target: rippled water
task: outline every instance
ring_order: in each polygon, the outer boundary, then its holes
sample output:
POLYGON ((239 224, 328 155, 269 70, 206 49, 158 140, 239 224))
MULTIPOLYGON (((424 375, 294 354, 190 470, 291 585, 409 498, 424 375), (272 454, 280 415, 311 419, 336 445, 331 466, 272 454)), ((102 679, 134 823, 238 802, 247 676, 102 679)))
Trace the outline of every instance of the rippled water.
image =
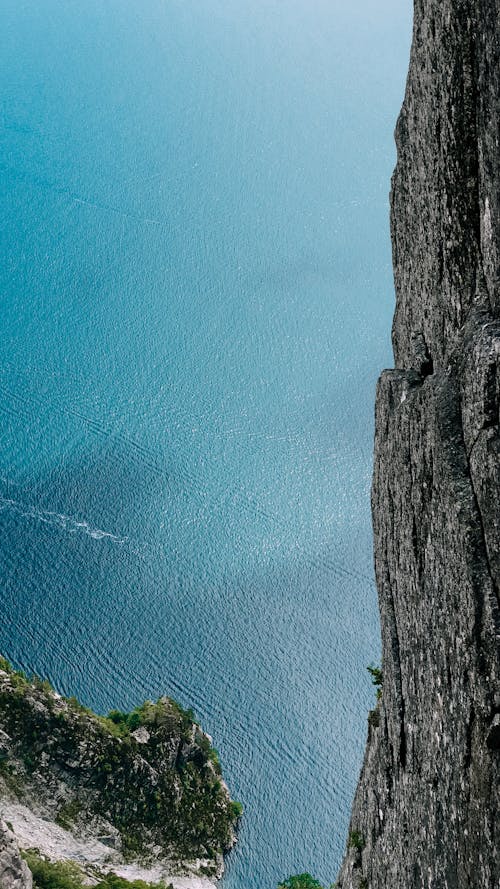
POLYGON ((328 0, 105 0, 0 0, 2 23, 2 264, 0 552, 2 580, 0 651, 101 711, 167 692, 195 709, 218 746, 232 791, 246 806, 240 841, 229 861, 225 889, 270 889, 288 872, 309 869, 326 881, 336 875, 365 737, 366 712, 374 698, 364 666, 379 656, 376 597, 372 577, 369 510, 374 384, 380 367, 391 363, 389 337, 393 298, 386 197, 394 158, 391 134, 404 87, 410 28, 410 0, 328 0))

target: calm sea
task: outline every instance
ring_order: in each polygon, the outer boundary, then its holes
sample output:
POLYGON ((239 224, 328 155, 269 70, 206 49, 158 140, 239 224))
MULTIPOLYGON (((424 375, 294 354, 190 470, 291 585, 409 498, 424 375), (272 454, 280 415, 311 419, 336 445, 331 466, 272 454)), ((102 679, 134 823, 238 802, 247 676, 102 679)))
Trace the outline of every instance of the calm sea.
POLYGON ((394 158, 392 131, 403 93, 410 38, 411 0, 0 0, 1 168, 2 231, 0 373, 0 559, 1 563, 0 650, 17 664, 48 677, 59 689, 104 712, 168 692, 195 710, 219 750, 232 794, 246 806, 239 845, 229 859, 224 889, 274 889, 279 878, 300 869, 333 881, 341 854, 373 696, 365 666, 379 658, 379 627, 372 568, 369 504, 375 380, 380 369, 392 363, 389 338, 393 299, 387 197, 394 158))

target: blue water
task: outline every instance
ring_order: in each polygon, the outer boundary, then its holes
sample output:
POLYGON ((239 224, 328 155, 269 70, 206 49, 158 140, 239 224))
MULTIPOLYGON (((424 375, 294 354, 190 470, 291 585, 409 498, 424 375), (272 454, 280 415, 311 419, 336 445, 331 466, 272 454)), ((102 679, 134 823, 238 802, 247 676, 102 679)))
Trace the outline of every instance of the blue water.
POLYGON ((239 844, 229 859, 224 889, 271 889, 290 872, 309 870, 326 882, 336 877, 373 694, 365 666, 379 657, 379 628, 372 568, 369 505, 375 379, 391 359, 389 335, 393 302, 387 196, 394 157, 392 133, 404 86, 410 35, 410 0, 146 0, 0 0, 2 51, 0 55, 2 215, 0 378, 1 391, 0 552, 2 579, 0 651, 103 712, 167 692, 194 708, 219 749, 232 794, 246 806, 239 844))

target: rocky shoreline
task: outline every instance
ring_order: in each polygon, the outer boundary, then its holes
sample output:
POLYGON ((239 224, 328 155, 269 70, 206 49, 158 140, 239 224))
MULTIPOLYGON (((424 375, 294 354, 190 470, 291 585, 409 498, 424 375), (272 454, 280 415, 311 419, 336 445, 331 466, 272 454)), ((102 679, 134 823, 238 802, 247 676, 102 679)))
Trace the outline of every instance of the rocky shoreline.
POLYGON ((168 697, 145 703, 128 715, 114 710, 106 717, 98 716, 72 699, 64 699, 45 682, 25 677, 2 660, 0 664, 0 816, 2 821, 0 886, 4 889, 14 889, 30 883, 17 849, 36 849, 41 857, 53 861, 75 861, 81 869, 84 882, 95 885, 105 874, 114 873, 130 881, 171 884, 176 889, 210 889, 223 872, 223 855, 236 841, 235 827, 242 808, 232 801, 220 772, 219 760, 210 740, 191 715, 168 697))

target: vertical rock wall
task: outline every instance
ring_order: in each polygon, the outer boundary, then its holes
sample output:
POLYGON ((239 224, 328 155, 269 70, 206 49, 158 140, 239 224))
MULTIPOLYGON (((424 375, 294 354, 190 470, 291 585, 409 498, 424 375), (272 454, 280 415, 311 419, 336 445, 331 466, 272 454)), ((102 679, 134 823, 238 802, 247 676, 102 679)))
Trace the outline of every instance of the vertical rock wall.
POLYGON ((500 731, 499 650, 500 526, 500 293, 499 289, 500 135, 500 0, 415 0, 414 34, 406 93, 396 132, 398 159, 391 191, 391 219, 396 296, 393 339, 396 370, 383 372, 377 390, 375 460, 372 496, 375 558, 383 644, 383 695, 370 723, 364 764, 353 807, 350 840, 339 879, 341 889, 496 889, 500 885, 498 800, 500 731))

